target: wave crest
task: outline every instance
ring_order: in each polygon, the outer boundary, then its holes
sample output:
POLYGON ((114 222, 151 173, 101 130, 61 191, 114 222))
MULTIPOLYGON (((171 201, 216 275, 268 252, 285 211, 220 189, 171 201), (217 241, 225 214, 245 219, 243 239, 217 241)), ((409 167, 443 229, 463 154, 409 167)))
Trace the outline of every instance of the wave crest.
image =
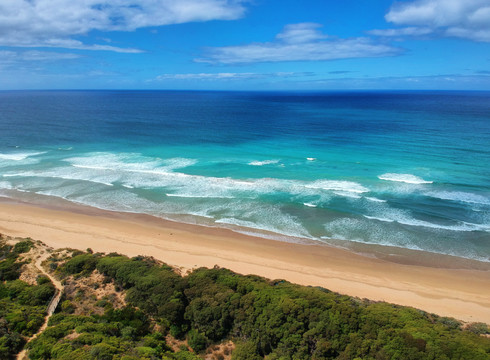
POLYGON ((276 164, 279 163, 279 160, 264 160, 262 161, 252 161, 247 164, 249 165, 256 166, 260 166, 276 164))
POLYGON ((45 153, 47 152, 25 152, 21 153, 0 153, 0 160, 4 160, 21 161, 26 159, 30 157, 40 155, 45 153))
POLYGON ((381 175, 377 176, 381 180, 397 182, 401 182, 411 184, 430 184, 434 182, 432 181, 428 181, 421 178, 417 176, 411 174, 393 173, 386 173, 381 175))

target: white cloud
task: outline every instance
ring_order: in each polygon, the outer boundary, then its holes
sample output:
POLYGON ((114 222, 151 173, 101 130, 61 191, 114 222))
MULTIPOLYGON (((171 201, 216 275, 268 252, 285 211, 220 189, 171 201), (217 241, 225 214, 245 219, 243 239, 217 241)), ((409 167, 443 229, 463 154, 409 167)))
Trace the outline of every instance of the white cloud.
POLYGON ((459 27, 451 27, 446 30, 446 35, 453 37, 465 38, 481 42, 490 42, 490 29, 484 29, 478 30, 459 27))
POLYGON ((164 74, 157 76, 154 80, 160 81, 167 80, 241 80, 252 79, 275 78, 282 78, 302 76, 309 76, 313 74, 309 72, 285 72, 263 73, 254 73, 248 72, 250 73, 195 73, 173 74, 164 74))
POLYGON ((107 31, 131 31, 143 27, 158 26, 196 21, 223 20, 237 19, 243 15, 245 11, 241 0, 0 0, 0 46, 41 47, 58 47, 89 50, 100 50, 124 52, 139 52, 135 49, 127 49, 104 45, 85 44, 72 38, 74 36, 84 35, 94 30, 107 31))
POLYGON ((194 61, 201 62, 229 64, 236 63, 273 62, 292 61, 320 61, 351 58, 359 58, 393 56, 399 54, 402 50, 388 45, 376 43, 366 37, 345 39, 331 38, 317 30, 322 25, 309 23, 287 25, 276 37, 276 41, 264 43, 254 43, 249 45, 208 48, 206 56, 194 61))
POLYGON ((368 31, 369 34, 377 36, 391 37, 412 36, 420 36, 429 34, 433 32, 433 30, 429 28, 425 27, 403 27, 405 28, 389 29, 384 29, 374 30, 368 31))
MULTIPOLYGON (((385 17, 387 21, 397 25, 408 26, 415 26, 426 29, 429 28, 435 33, 443 36, 456 37, 479 41, 490 42, 490 4, 489 0, 416 0, 408 2, 398 2, 393 5, 385 17)), ((396 31, 400 29, 392 29, 396 31)))
POLYGON ((287 43, 305 43, 320 40, 327 38, 328 37, 316 29, 323 27, 319 24, 313 23, 299 23, 297 24, 290 24, 285 26, 282 32, 277 35, 276 38, 287 43))

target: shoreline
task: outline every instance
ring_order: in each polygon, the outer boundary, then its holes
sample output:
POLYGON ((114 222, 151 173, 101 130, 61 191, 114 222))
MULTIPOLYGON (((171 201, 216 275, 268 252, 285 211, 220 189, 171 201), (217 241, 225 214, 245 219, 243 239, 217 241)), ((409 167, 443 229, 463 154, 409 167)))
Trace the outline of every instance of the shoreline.
POLYGON ((183 273, 198 267, 212 267, 217 265, 242 274, 253 274, 272 279, 282 279, 302 285, 320 286, 336 292, 356 297, 414 307, 443 316, 450 316, 468 322, 484 322, 490 325, 490 264, 429 253, 420 254, 411 262, 409 257, 390 256, 389 251, 381 251, 374 256, 365 256, 351 251, 322 244, 299 244, 249 236, 226 229, 203 227, 154 218, 149 215, 113 212, 75 205, 65 208, 58 206, 52 208, 2 199, 0 203, 0 232, 10 236, 29 237, 41 241, 54 248, 68 247, 83 250, 90 248, 97 252, 117 252, 129 256, 144 255, 151 256, 179 269, 183 273))

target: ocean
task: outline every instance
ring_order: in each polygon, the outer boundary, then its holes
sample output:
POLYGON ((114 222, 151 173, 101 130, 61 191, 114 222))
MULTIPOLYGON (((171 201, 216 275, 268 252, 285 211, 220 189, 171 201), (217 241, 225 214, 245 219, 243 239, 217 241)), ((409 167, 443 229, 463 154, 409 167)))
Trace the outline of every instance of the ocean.
POLYGON ((162 218, 206 226, 228 228, 238 232, 284 241, 317 242, 353 249, 359 244, 383 246, 390 250, 409 249, 490 262, 490 92, 484 92, 242 92, 168 91, 2 91, 0 97, 0 196, 40 204, 51 204, 66 201, 112 211, 147 214, 162 218))

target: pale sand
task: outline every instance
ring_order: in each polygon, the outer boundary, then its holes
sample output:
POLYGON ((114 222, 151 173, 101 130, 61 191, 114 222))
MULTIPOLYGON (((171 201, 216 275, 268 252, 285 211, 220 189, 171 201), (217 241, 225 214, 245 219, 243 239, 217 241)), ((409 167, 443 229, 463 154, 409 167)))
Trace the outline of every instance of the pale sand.
POLYGON ((151 221, 148 217, 96 211, 90 214, 49 209, 29 205, 5 202, 0 204, 0 232, 12 236, 29 237, 42 241, 55 248, 69 247, 83 250, 90 248, 98 252, 118 252, 129 256, 144 255, 152 256, 185 271, 198 267, 211 267, 218 265, 242 274, 254 274, 273 279, 284 279, 294 283, 324 287, 333 291, 358 297, 410 306, 443 316, 450 316, 465 321, 490 323, 490 264, 480 263, 479 270, 435 267, 395 263, 390 261, 360 255, 344 250, 323 245, 308 245, 289 243, 241 235, 228 230, 207 228, 164 221, 151 221))

